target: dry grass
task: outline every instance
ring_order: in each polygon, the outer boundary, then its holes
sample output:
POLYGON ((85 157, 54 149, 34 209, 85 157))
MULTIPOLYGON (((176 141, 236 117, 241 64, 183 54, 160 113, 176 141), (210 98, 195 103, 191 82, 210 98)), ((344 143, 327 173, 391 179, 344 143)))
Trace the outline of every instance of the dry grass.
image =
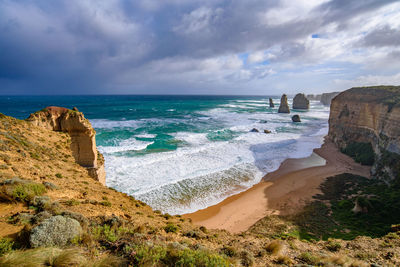
POLYGON ((266 251, 272 254, 273 255, 278 255, 283 249, 283 245, 282 241, 278 240, 275 240, 269 243, 265 246, 266 251))

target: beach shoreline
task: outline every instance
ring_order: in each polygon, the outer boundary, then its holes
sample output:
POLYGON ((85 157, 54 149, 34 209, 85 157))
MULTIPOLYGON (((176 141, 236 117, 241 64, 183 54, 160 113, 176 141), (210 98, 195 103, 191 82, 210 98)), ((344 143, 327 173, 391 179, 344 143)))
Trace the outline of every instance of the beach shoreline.
POLYGON ((257 184, 245 191, 229 197, 218 204, 209 207, 195 212, 183 215, 183 217, 191 219, 194 224, 204 226, 211 229, 224 229, 232 233, 239 233, 246 230, 259 220, 268 215, 283 215, 294 214, 303 208, 306 203, 313 199, 312 197, 320 192, 319 186, 326 178, 346 172, 369 177, 370 167, 362 166, 349 157, 340 152, 330 141, 325 140, 324 144, 319 149, 314 149, 313 154, 305 158, 285 160, 276 171, 269 173, 257 184))

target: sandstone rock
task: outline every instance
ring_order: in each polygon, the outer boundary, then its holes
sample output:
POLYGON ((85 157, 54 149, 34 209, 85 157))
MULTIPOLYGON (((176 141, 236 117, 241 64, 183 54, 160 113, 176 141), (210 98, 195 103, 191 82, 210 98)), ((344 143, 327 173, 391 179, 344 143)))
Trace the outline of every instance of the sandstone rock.
POLYGON ((254 127, 251 131, 250 129, 250 132, 259 132, 259 130, 255 128, 254 127))
POLYGON ((304 94, 299 94, 301 93, 297 94, 296 95, 293 100, 293 106, 292 104, 293 109, 309 109, 309 101, 304 94))
POLYGON ((77 109, 71 110, 64 108, 51 106, 30 115, 27 121, 28 121, 37 126, 56 131, 60 131, 68 133, 71 138, 71 150, 76 162, 82 166, 88 168, 89 175, 98 180, 105 185, 104 159, 98 159, 98 152, 96 146, 95 135, 95 131, 88 120, 84 117, 83 113, 77 111, 77 109))
POLYGON ((309 94, 306 96, 308 100, 314 100, 319 101, 321 100, 321 96, 323 95, 319 94, 315 95, 313 94, 309 94))
POLYGON ((281 98, 280 106, 278 110, 278 113, 290 113, 290 109, 288 103, 286 94, 283 94, 281 98))
POLYGON ((64 246, 68 244, 72 239, 79 237, 82 232, 82 229, 78 221, 58 215, 45 220, 40 224, 36 227, 32 229, 29 240, 32 248, 40 247, 59 246, 64 246))
POLYGON ((337 96, 340 92, 334 92, 330 93, 324 93, 321 95, 321 99, 320 101, 323 105, 330 106, 332 99, 337 96))
POLYGON ((269 106, 270 108, 274 108, 274 106, 273 99, 271 98, 269 98, 269 106))
POLYGON ((264 133, 268 134, 272 132, 271 131, 266 129, 264 129, 264 133))
POLYGON ((295 122, 301 122, 300 116, 296 114, 297 115, 293 115, 292 117, 292 121, 295 122))

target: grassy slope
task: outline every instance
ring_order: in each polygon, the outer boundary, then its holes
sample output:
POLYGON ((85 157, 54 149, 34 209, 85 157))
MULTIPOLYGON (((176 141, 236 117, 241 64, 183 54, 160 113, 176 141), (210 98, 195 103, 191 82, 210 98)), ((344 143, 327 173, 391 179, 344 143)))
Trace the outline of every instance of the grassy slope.
MULTIPOLYGON (((149 266, 177 265, 182 266, 220 266, 226 264, 250 266, 253 264, 257 266, 300 263, 316 264, 320 262, 341 262, 337 259, 342 259, 344 265, 361 261, 393 264, 399 262, 396 257, 384 257, 388 253, 399 254, 398 248, 399 242, 396 236, 374 239, 363 237, 356 240, 314 241, 310 237, 318 237, 322 233, 312 232, 314 226, 320 229, 325 229, 324 214, 302 222, 294 218, 266 217, 248 231, 239 235, 231 235, 225 231, 209 230, 194 225, 180 217, 156 212, 143 203, 124 194, 103 186, 89 177, 85 169, 75 163, 69 148, 70 140, 68 135, 31 126, 29 123, 0 115, 0 182, 15 177, 19 177, 39 186, 46 182, 56 185, 57 189, 48 189, 44 192, 32 190, 30 194, 43 194, 50 197, 54 204, 44 207, 34 206, 31 202, 32 196, 9 187, 0 192, 0 236, 12 239, 0 239, 0 254, 11 250, 15 251, 0 259, 0 266, 9 266, 4 262, 12 257, 20 259, 37 258, 37 262, 48 261, 49 254, 66 262, 68 258, 83 258, 76 264, 87 265, 82 256, 87 259, 109 260, 108 265, 121 265, 121 259, 134 265, 149 266), (37 214, 42 208, 53 214, 59 214, 65 211, 72 211, 83 215, 89 222, 82 237, 70 245, 70 254, 65 255, 56 250, 50 253, 47 249, 18 252, 23 248, 28 248, 23 233, 32 227, 33 223, 13 220, 19 212, 37 214), (360 256, 367 248, 377 254, 376 257, 360 256), (102 258, 106 254, 116 255, 117 259, 112 257, 102 258), (389 246, 380 246, 388 240, 389 246), (305 227, 311 223, 313 227, 305 227)), ((386 233, 387 223, 384 230, 380 235, 386 233)), ((320 199, 323 203, 328 200, 320 199)), ((26 188, 21 191, 26 193, 26 188)))

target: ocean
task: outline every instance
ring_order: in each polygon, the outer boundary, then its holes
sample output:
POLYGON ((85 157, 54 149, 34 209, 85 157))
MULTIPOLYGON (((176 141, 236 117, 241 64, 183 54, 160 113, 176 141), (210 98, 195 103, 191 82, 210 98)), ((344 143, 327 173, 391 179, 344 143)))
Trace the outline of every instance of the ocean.
MULTIPOLYGON (((131 96, 1 96, 0 101, 0 112, 21 119, 27 118, 29 114, 50 105, 72 108, 77 107, 90 121, 97 132, 96 137, 98 148, 103 154, 106 161, 107 185, 119 191, 127 193, 143 201, 155 209, 172 214, 182 214, 196 211, 218 203, 224 199, 247 189, 260 181, 264 175, 277 169, 286 158, 300 158, 310 156, 314 148, 320 147, 328 130, 329 107, 325 107, 316 101, 312 101, 308 111, 292 110, 291 114, 277 114, 280 96, 272 96, 276 108, 269 108, 268 101, 269 96, 131 96), (302 123, 293 123, 290 118, 294 114, 300 114, 302 123), (270 134, 263 133, 264 129, 271 130, 270 134), (250 132, 254 127, 261 132, 250 132)), ((293 98, 289 98, 289 106, 293 98)))

